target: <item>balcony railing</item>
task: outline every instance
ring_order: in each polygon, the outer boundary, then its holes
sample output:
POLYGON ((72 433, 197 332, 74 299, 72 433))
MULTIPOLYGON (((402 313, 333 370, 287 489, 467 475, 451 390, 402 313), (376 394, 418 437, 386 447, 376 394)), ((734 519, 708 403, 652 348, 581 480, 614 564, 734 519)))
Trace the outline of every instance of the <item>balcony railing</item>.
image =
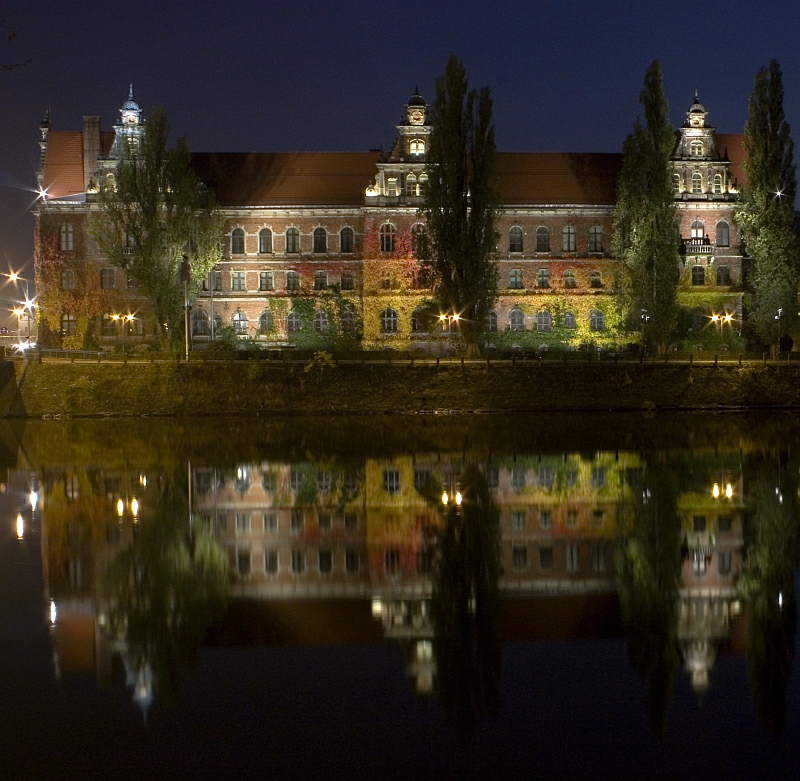
POLYGON ((681 254, 695 255, 712 254, 714 251, 714 245, 708 237, 698 237, 694 238, 681 238, 681 254))

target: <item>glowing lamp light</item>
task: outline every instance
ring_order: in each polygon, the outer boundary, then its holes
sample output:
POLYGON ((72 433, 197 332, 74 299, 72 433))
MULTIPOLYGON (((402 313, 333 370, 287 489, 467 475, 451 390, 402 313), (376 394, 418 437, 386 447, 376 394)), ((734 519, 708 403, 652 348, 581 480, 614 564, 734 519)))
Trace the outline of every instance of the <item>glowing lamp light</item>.
POLYGON ((447 492, 446 491, 442 493, 441 501, 442 500, 442 505, 447 505, 449 500, 449 497, 447 492))
POLYGON ((57 617, 57 610, 55 601, 51 599, 49 606, 49 616, 51 625, 55 625, 57 617))
POLYGON ((453 316, 453 320, 456 322, 458 322, 460 318, 460 315, 458 314, 454 314, 453 316))
POLYGON ((725 490, 725 495, 727 499, 731 499, 733 494, 732 485, 728 483, 725 490))
POLYGON ((31 489, 29 496, 29 501, 33 512, 35 512, 37 508, 39 498, 37 492, 31 489))
POLYGON ((458 507, 462 504, 462 495, 460 492, 456 492, 455 498, 455 502, 458 507))
POLYGON ((712 490, 712 495, 715 499, 719 498, 720 494, 720 489, 718 484, 714 483, 712 490))
POLYGON ((715 314, 712 314, 711 319, 711 321, 715 323, 719 321, 720 319, 719 315, 715 314))
POLYGON ((19 540, 23 539, 24 533, 24 523, 22 515, 18 513, 16 520, 16 533, 19 540))
POLYGON ((378 618, 382 617, 383 611, 383 604, 381 598, 374 598, 371 603, 371 612, 373 618, 378 618))
POLYGON ((120 498, 117 503, 116 507, 118 515, 121 517, 123 516, 124 508, 124 503, 122 499, 120 498))
POLYGON ((138 502, 136 498, 133 498, 130 505, 133 516, 137 516, 138 514, 138 508, 139 510, 138 502))
POLYGON ((730 315, 729 313, 725 315, 725 322, 730 323, 732 320, 733 319, 731 313, 730 315))

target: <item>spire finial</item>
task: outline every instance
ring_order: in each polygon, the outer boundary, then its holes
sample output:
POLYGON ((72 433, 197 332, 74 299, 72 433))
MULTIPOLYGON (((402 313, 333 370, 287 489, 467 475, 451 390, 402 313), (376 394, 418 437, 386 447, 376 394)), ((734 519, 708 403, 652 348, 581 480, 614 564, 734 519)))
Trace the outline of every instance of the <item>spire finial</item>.
POLYGON ((133 101, 132 100, 134 99, 133 88, 132 82, 129 87, 129 100, 133 101))
POLYGON ((415 95, 419 95, 418 85, 419 84, 415 85, 415 95))

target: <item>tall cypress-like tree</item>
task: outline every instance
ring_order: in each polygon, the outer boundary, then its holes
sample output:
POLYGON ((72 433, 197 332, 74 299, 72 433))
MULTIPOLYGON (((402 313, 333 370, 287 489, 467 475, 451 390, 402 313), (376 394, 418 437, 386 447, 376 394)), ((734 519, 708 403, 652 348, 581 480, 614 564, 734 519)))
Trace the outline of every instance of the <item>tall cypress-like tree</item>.
POLYGON ((222 259, 221 238, 224 219, 216 207, 213 195, 202 187, 190 166, 190 155, 184 139, 179 139, 174 149, 167 149, 168 125, 164 111, 156 107, 147 123, 139 146, 127 141, 122 147, 114 184, 102 184, 98 200, 100 209, 90 223, 90 233, 109 262, 125 270, 149 299, 162 332, 163 345, 176 343, 183 333, 184 294, 181 273, 183 258, 187 256, 190 264, 189 295, 193 298, 212 267, 222 259))
POLYGON ((643 343, 663 349, 675 323, 677 310, 676 295, 679 278, 679 253, 680 233, 673 191, 670 158, 675 142, 674 129, 669 120, 669 107, 663 91, 660 62, 654 61, 646 70, 644 88, 639 98, 644 110, 644 125, 638 118, 623 147, 623 164, 618 186, 612 245, 612 253, 623 262, 623 302, 633 320, 641 320, 643 343))
POLYGON ((747 182, 742 191, 742 202, 735 214, 746 249, 752 260, 748 291, 745 298, 747 317, 756 334, 776 352, 780 336, 788 331, 796 315, 798 268, 800 264, 800 249, 794 225, 794 207, 797 184, 790 127, 784 115, 782 75, 778 63, 773 60, 768 69, 759 70, 750 99, 744 137, 746 157, 744 164, 747 182))
POLYGON ((477 343, 496 295, 497 271, 494 255, 498 236, 495 226, 500 200, 497 188, 495 164, 496 150, 491 97, 487 87, 470 91, 463 63, 451 56, 446 65, 444 74, 437 82, 431 116, 432 129, 427 157, 428 180, 422 214, 426 220, 426 231, 418 249, 419 257, 437 284, 437 299, 443 315, 459 314, 459 328, 471 354, 477 354, 477 343))

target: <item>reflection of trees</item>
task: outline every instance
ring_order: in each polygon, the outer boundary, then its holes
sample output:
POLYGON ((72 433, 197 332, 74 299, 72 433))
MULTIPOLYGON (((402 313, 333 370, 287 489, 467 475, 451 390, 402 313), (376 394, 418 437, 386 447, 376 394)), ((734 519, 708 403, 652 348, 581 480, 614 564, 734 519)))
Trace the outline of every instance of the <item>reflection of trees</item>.
POLYGON ((130 665, 135 673, 151 672, 155 685, 170 694, 176 694, 181 663, 193 661, 207 627, 224 609, 227 591, 227 558, 223 550, 204 531, 190 528, 186 483, 178 477, 166 483, 154 516, 142 521, 131 545, 113 560, 101 580, 99 593, 107 608, 110 637, 126 644, 130 665))
POLYGON ((656 454, 641 473, 641 484, 634 491, 631 527, 618 554, 617 569, 617 586, 628 643, 628 658, 647 689, 647 707, 652 730, 659 737, 663 736, 675 678, 680 665, 680 660, 676 636, 677 624, 678 586, 682 562, 681 545, 681 525, 677 507, 678 487, 673 468, 656 454))
POLYGON ((781 733, 785 715, 787 682, 792 670, 795 651, 794 641, 797 618, 797 610, 793 579, 799 549, 797 504, 797 463, 792 463, 788 468, 773 460, 751 463, 745 474, 748 491, 746 510, 746 554, 739 586, 742 595, 749 601, 750 615, 748 626, 747 666, 752 696, 761 727, 777 735, 781 733))
POLYGON ((473 465, 466 467, 461 480, 464 501, 459 508, 452 503, 444 510, 441 525, 431 532, 429 554, 433 585, 432 614, 436 668, 436 686, 447 719, 460 740, 467 743, 474 733, 478 714, 496 711, 499 697, 498 691, 501 668, 501 650, 497 628, 498 585, 500 570, 500 539, 499 510, 492 498, 484 475, 473 465))

